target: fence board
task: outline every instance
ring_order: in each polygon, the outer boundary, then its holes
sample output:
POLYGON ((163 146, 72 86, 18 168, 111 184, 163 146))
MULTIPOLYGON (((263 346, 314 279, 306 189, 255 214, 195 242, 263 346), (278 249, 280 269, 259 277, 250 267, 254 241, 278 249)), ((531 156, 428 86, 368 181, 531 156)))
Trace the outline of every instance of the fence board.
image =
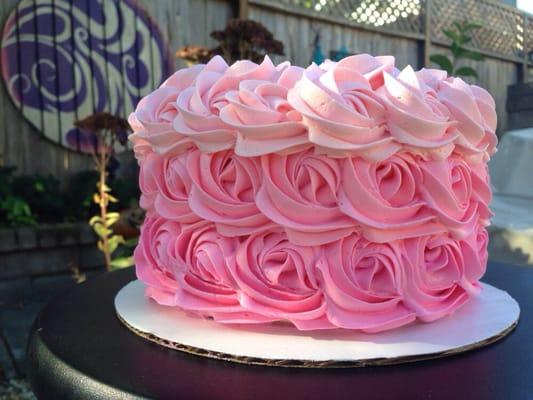
MULTIPOLYGON (((326 56, 344 45, 351 53, 393 54, 400 68, 409 63, 421 68, 420 52, 424 37, 422 25, 411 24, 404 32, 397 32, 385 27, 365 27, 357 22, 339 19, 329 14, 318 16, 312 11, 299 13, 293 9, 287 10, 281 6, 289 1, 250 0, 249 16, 272 30, 276 38, 284 43, 286 56, 273 58, 277 63, 285 58, 298 65, 307 65, 312 57, 315 28, 320 31, 322 50, 326 56)), ((22 116, 8 96, 4 86, 0 84, 0 165, 16 165, 20 172, 29 173, 38 172, 46 174, 51 173, 60 179, 74 172, 91 167, 91 160, 86 156, 67 150, 44 139, 22 116)), ((191 44, 210 46, 214 44, 208 33, 215 29, 222 29, 233 13, 228 0, 136 0, 156 21, 168 42, 169 48, 173 54, 177 48, 191 44)), ((478 70, 480 77, 479 84, 487 88, 495 98, 499 117, 499 132, 504 132, 506 123, 505 101, 507 85, 517 82, 517 60, 505 60, 505 55, 492 54, 484 62, 471 64, 478 70)), ((1 0, 0 5, 0 20, 2 24, 19 0, 1 0)), ((533 19, 529 18, 524 42, 526 48, 533 46, 533 19)), ((438 43, 438 39, 428 50, 432 52, 446 51, 438 43)), ((175 60, 176 67, 184 66, 183 62, 175 60)), ((513 57, 519 54, 514 50, 513 57)), ((484 5, 489 0, 483 0, 484 5)))

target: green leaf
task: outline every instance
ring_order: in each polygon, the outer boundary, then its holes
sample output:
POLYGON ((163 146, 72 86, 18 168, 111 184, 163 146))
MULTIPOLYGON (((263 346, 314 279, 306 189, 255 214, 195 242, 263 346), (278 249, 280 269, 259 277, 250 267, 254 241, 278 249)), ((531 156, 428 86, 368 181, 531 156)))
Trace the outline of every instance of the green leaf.
POLYGON ((450 49, 455 59, 460 59, 467 50, 465 49, 455 42, 453 42, 450 47, 450 49))
POLYGON ((45 190, 44 186, 42 182, 35 182, 34 187, 37 192, 44 192, 45 190))
POLYGON ((465 23, 463 26, 463 31, 467 32, 473 30, 479 29, 483 27, 483 24, 478 23, 474 22, 468 22, 470 23, 465 23))
POLYGON ((473 60, 480 61, 484 60, 485 58, 482 54, 474 51, 465 50, 462 55, 462 58, 465 58, 473 60))
POLYGON ((93 226, 94 231, 96 232, 99 237, 103 238, 109 236, 112 232, 112 231, 101 224, 99 223, 98 223, 93 226))
POLYGON ((449 29, 443 29, 443 31, 442 31, 444 34, 446 36, 454 42, 458 42, 459 40, 459 36, 456 32, 449 29))
POLYGON ((108 246, 109 252, 110 254, 114 252, 117 248, 119 244, 123 244, 125 242, 124 238, 120 235, 114 235, 108 239, 108 246))
POLYGON ((454 67, 453 66, 451 61, 447 56, 440 54, 436 54, 431 56, 430 57, 430 61, 431 61, 436 64, 441 68, 448 72, 450 75, 454 67))
POLYGON ((461 67, 456 70, 454 75, 459 76, 469 76, 473 77, 478 78, 478 74, 477 73, 473 68, 469 67, 461 67))
POLYGON ((129 267, 134 265, 134 261, 133 256, 128 256, 130 257, 122 257, 112 260, 110 264, 113 269, 116 269, 129 267))
POLYGON ((124 246, 125 246, 129 248, 133 248, 133 247, 137 246, 139 238, 137 237, 132 237, 134 238, 130 238, 126 240, 125 239, 124 246))
POLYGON ((120 219, 120 213, 116 212, 111 212, 107 214, 106 219, 106 227, 110 227, 120 219))
POLYGON ((89 221, 89 225, 92 226, 96 224, 97 223, 102 223, 101 217, 99 216, 93 216, 89 221))

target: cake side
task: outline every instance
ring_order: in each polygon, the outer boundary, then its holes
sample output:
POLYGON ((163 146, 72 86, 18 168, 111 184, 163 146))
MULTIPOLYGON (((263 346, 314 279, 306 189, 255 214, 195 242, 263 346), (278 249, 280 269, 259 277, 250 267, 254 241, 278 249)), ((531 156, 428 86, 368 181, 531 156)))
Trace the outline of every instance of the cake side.
POLYGON ((429 322, 451 314, 480 291, 479 280, 486 269, 490 194, 487 163, 496 146, 494 99, 484 90, 438 70, 395 69, 393 57, 374 57, 363 54, 305 69, 284 63, 275 66, 267 57, 260 65, 244 60, 229 66, 218 56, 209 62, 176 72, 161 87, 143 99, 129 119, 135 133, 130 136, 140 167, 141 204, 147 214, 135 256, 137 275, 146 285, 146 294, 159 303, 180 308, 225 323, 259 323, 288 320, 301 330, 344 328, 375 332, 399 327, 417 319, 429 322))

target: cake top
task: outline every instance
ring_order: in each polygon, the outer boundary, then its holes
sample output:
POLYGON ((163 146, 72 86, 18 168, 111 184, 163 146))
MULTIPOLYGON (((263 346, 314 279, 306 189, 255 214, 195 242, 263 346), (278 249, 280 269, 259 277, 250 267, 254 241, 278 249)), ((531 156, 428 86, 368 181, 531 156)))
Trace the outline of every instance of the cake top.
POLYGON ((455 77, 449 77, 444 71, 424 68, 416 72, 410 65, 399 71, 392 56, 373 57, 367 54, 358 54, 336 62, 327 60, 320 65, 312 64, 305 69, 286 62, 276 65, 267 57, 259 64, 245 60, 236 62, 230 66, 218 55, 205 64, 197 65, 177 71, 156 90, 141 100, 129 121, 135 132, 131 137, 137 157, 142 157, 149 147, 158 153, 180 153, 194 145, 204 153, 233 149, 238 156, 251 157, 273 153, 284 154, 314 146, 316 153, 336 157, 360 156, 370 161, 380 161, 405 150, 432 159, 444 159, 454 152, 471 161, 487 161, 494 152, 497 141, 495 133, 497 119, 494 100, 486 90, 455 77))

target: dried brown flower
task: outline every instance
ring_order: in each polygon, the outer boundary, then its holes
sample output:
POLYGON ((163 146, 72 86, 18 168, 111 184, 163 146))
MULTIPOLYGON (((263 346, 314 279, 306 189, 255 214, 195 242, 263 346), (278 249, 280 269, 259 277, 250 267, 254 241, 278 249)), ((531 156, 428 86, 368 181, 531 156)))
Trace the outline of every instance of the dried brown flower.
POLYGON ((191 63, 207 63, 212 56, 213 55, 209 49, 200 46, 194 45, 189 45, 177 50, 176 57, 184 60, 191 63))
POLYGON ((83 119, 74 122, 74 125, 78 128, 83 130, 87 130, 93 132, 99 132, 103 130, 107 130, 112 132, 127 131, 131 131, 128 121, 122 117, 116 116, 107 112, 97 112, 83 119))
POLYGON ((246 59, 256 62, 261 62, 266 54, 275 55, 284 55, 284 48, 283 43, 275 39, 273 35, 265 26, 258 22, 252 20, 232 19, 227 24, 224 30, 213 31, 210 36, 219 43, 217 46, 211 49, 207 49, 199 46, 187 46, 176 51, 176 57, 181 58, 190 63, 206 63, 215 55, 221 55, 229 64, 239 60, 246 59))

